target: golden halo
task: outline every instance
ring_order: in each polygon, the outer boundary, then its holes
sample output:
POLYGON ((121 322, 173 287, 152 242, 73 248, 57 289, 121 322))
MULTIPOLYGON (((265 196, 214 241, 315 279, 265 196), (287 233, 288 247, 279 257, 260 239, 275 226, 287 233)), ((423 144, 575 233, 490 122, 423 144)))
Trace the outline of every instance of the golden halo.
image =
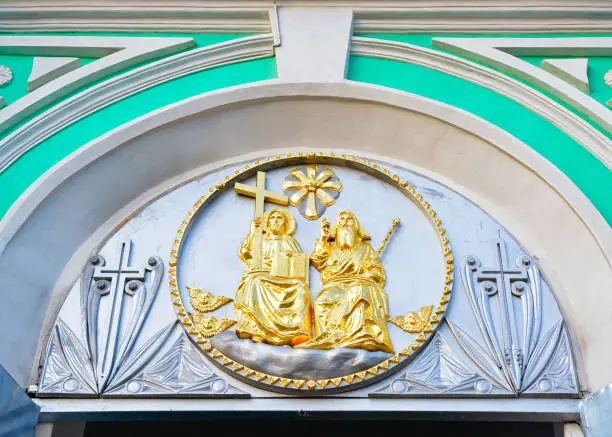
POLYGON ((262 219, 262 227, 265 233, 266 231, 266 224, 269 218, 273 212, 279 212, 283 214, 285 218, 285 235, 293 235, 296 230, 296 222, 294 217, 289 210, 283 208, 275 207, 264 212, 262 219))

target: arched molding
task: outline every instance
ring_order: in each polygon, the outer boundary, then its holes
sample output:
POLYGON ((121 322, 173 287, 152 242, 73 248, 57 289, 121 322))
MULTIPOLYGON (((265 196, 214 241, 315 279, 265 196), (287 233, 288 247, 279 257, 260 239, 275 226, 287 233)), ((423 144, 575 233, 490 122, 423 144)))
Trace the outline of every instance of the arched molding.
POLYGON ((534 66, 519 57, 524 56, 612 56, 612 38, 606 37, 591 37, 569 38, 564 38, 433 38, 432 45, 446 50, 493 66, 527 81, 552 94, 559 99, 575 108, 589 119, 593 120, 609 132, 612 130, 612 115, 607 107, 588 96, 588 92, 584 91, 540 67, 534 66))
POLYGON ((5 130, 14 126, 36 111, 78 89, 106 76, 141 62, 178 52, 196 44, 193 38, 176 38, 154 37, 137 38, 131 37, 109 37, 49 36, 0 36, 0 45, 3 53, 19 55, 52 56, 82 56, 100 58, 82 67, 69 72, 51 81, 47 84, 27 94, 0 112, 0 129, 5 130))
POLYGON ((333 84, 286 83, 267 81, 201 95, 151 113, 98 138, 57 164, 26 191, 0 224, 0 271, 4 284, 29 305, 29 322, 9 313, 16 303, 8 302, 3 311, 16 331, 29 338, 14 338, 15 344, 1 344, 1 350, 8 350, 21 340, 21 350, 9 365, 9 370, 24 383, 46 308, 46 321, 53 320, 70 283, 76 278, 85 259, 125 219, 159 195, 214 168, 263 153, 264 148, 284 153, 288 147, 321 147, 356 151, 363 155, 379 156, 441 181, 476 203, 503 224, 537 260, 552 286, 574 336, 583 390, 594 391, 612 379, 612 356, 606 353, 605 326, 608 302, 596 291, 612 283, 612 231, 590 202, 558 169, 512 135, 462 110, 414 95, 349 81, 333 84))
MULTIPOLYGON (((259 58, 272 56, 273 52, 274 37, 271 33, 233 40, 186 52, 157 61, 110 79, 85 90, 42 113, 0 141, 0 172, 25 153, 60 131, 98 110, 118 102, 134 93, 198 71, 259 58)), ((351 51, 353 55, 393 60, 413 64, 454 76, 495 92, 520 104, 552 124, 582 146, 608 167, 612 169, 612 148, 609 138, 579 116, 533 88, 501 73, 460 57, 410 44, 370 38, 353 37, 351 51)))
MULTIPOLYGON (((273 34, 262 34, 228 41, 187 51, 155 61, 111 78, 88 88, 65 100, 60 102, 42 113, 0 140, 0 173, 28 151, 63 129, 83 119, 89 115, 137 93, 181 77, 217 67, 273 56, 273 34)), ((6 108, 13 111, 6 116, 23 117, 29 114, 29 109, 18 106, 6 108)), ((52 82, 46 88, 54 88, 58 92, 62 92, 61 88, 67 85, 61 81, 52 82)), ((79 70, 72 73, 78 78, 85 74, 79 70)), ((87 37, 75 37, 77 42, 80 38, 87 41, 87 37)), ((0 128, 3 120, 0 116, 0 128)))
MULTIPOLYGON (((392 60, 421 66, 454 76, 496 92, 517 102, 551 123, 572 138, 600 160, 610 169, 612 169, 612 144, 607 137, 586 121, 571 111, 535 89, 508 76, 476 63, 453 55, 411 44, 371 38, 353 37, 351 51, 353 55, 392 60)), ((586 106, 588 115, 600 111, 601 104, 585 95, 586 106)))

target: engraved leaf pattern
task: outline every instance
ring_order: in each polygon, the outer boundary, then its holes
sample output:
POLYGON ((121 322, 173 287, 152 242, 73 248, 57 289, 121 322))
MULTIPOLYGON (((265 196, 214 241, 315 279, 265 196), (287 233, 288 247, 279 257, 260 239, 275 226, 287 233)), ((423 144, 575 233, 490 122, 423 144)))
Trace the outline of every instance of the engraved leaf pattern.
MULTIPOLYGON (((526 339, 524 342, 525 360, 527 365, 530 361, 540 337, 542 322, 542 295, 539 271, 536 266, 532 261, 529 270, 528 268, 529 283, 533 297, 530 302, 532 314, 530 318, 530 323, 525 325, 524 331, 525 331, 524 335, 526 339)), ((520 264, 520 259, 516 263, 520 264)), ((523 307, 525 308, 526 304, 523 307)))
MULTIPOLYGON (((49 355, 45 365, 43 375, 41 379, 40 388, 40 393, 58 393, 63 391, 62 384, 74 376, 71 370, 63 358, 63 355, 57 350, 58 346, 57 344, 53 343, 49 350, 49 355)), ((80 382, 77 391, 79 391, 85 385, 80 382)), ((95 391, 90 392, 95 394, 95 391)))
POLYGON ((471 337, 457 325, 448 320, 447 321, 448 325, 455 338, 463 350, 485 374, 499 386, 509 391, 514 391, 508 382, 505 376, 501 371, 497 364, 493 361, 490 355, 471 337))
POLYGON ((394 379, 391 383, 376 391, 374 396, 383 397, 400 395, 402 397, 421 396, 425 393, 439 395, 445 394, 482 395, 490 394, 495 395, 510 393, 496 385, 471 365, 471 361, 466 364, 462 357, 451 348, 441 333, 437 332, 429 345, 406 369, 399 377, 394 379))
MULTIPOLYGON (((88 262, 82 274, 80 284, 80 298, 81 310, 82 330, 85 335, 85 341, 92 363, 97 363, 98 358, 97 343, 97 321, 99 305, 99 301, 101 297, 100 293, 92 292, 91 287, 94 270, 94 265, 90 262, 88 262)), ((102 256, 98 255, 97 257, 93 258, 94 262, 98 265, 104 266, 106 262, 102 256)))
MULTIPOLYGON (((164 354, 156 354, 154 359, 146 361, 143 367, 108 393, 109 395, 142 394, 146 395, 155 394, 178 394, 182 393, 200 396, 226 394, 238 395, 244 393, 227 384, 224 380, 218 377, 211 369, 199 351, 189 342, 184 335, 180 335, 169 349, 164 354)), ((170 330, 175 331, 179 324, 175 324, 170 330)))
POLYGON ((546 366, 541 373, 525 391, 527 393, 571 393, 575 395, 579 395, 577 383, 568 335, 566 329, 562 329, 558 344, 552 356, 546 366), (546 381, 542 387, 540 383, 546 381))
POLYGON ((56 328, 58 331, 60 342, 62 346, 62 350, 66 358, 68 363, 75 373, 83 377, 84 381, 92 388, 95 387, 93 371, 90 365, 89 357, 87 353, 76 336, 60 318, 60 320, 56 328))
POLYGON ((120 372, 116 374, 109 385, 108 390, 111 391, 120 386, 131 378, 145 366, 153 356, 159 352, 178 324, 178 321, 174 321, 161 329, 154 334, 141 346, 133 353, 129 357, 121 368, 120 372))
MULTIPOLYGON (((111 396, 115 394, 131 394, 123 390, 125 385, 152 362, 160 362, 159 357, 171 336, 177 334, 178 320, 174 321, 140 343, 140 338, 157 294, 163 273, 163 261, 156 257, 150 257, 144 268, 129 266, 129 254, 132 242, 128 240, 120 245, 117 265, 107 267, 105 259, 100 255, 91 258, 83 271, 79 288, 80 295, 81 329, 86 344, 82 344, 65 322, 58 318, 48 343, 39 392, 40 396, 85 395, 111 396), (116 316, 101 313, 101 299, 108 299, 116 316), (100 376, 98 369, 102 355, 104 355, 104 366, 110 366, 111 371, 99 382, 100 376), (99 354, 98 345, 108 345, 111 341, 118 346, 110 354, 99 354), (128 304, 122 305, 120 299, 116 299, 120 292, 131 296, 128 304), (121 328, 114 331, 114 338, 110 335, 112 323, 121 328), (133 276, 121 279, 117 279, 125 272, 133 276)), ((216 394, 222 391, 227 395, 244 397, 245 393, 228 385, 201 362, 200 378, 210 374, 210 389, 203 388, 201 380, 176 380, 172 384, 178 384, 195 394, 206 393, 216 394)), ((194 362, 198 357, 174 359, 171 355, 177 353, 174 347, 165 363, 174 362, 181 367, 188 359, 194 362)), ((180 330, 180 348, 183 352, 195 349, 184 341, 185 334, 180 330)), ((155 388, 156 392, 172 393, 176 390, 162 385, 155 388)), ((160 368, 154 371, 160 373, 169 364, 159 364, 160 368)), ((181 378, 187 373, 179 372, 177 377, 181 378)), ((155 383, 154 377, 148 384, 152 387, 155 383)))
POLYGON ((211 378, 216 379, 215 375, 206 364, 202 361, 200 356, 194 354, 191 345, 187 343, 183 337, 180 337, 166 354, 146 368, 137 378, 141 381, 150 384, 154 384, 164 387, 164 389, 179 392, 186 388, 192 387, 198 390, 207 385, 210 385, 211 378))
POLYGON ((463 269, 461 271, 462 278, 468 299, 477 323, 485 341, 485 344, 489 351, 490 355, 497 365, 501 367, 503 358, 499 342, 493 330, 493 325, 486 301, 484 296, 481 295, 479 300, 473 279, 472 272, 476 265, 478 265, 476 258, 469 258, 464 261, 463 269), (470 266, 470 262, 476 262, 474 267, 470 266))
POLYGON ((533 384, 542 373, 544 369, 550 361, 554 352, 557 348, 562 331, 563 321, 559 321, 546 333, 535 349, 532 356, 527 365, 525 377, 524 386, 528 387, 533 384))
POLYGON ((437 333, 431 344, 419 359, 416 366, 411 367, 404 377, 411 382, 420 384, 424 388, 428 387, 436 391, 459 390, 478 379, 477 375, 454 358, 443 338, 437 333))
POLYGON ((568 392, 578 393, 577 384, 567 331, 564 327, 562 330, 558 345, 547 366, 542 373, 542 377, 546 377, 553 381, 556 389, 568 392))
POLYGON ((59 318, 53 332, 49 344, 47 354, 51 359, 46 362, 41 381, 41 391, 53 392, 62 391, 60 385, 69 379, 73 378, 78 382, 78 386, 74 391, 89 393, 93 393, 97 392, 95 380, 87 352, 78 339, 66 324, 59 318))

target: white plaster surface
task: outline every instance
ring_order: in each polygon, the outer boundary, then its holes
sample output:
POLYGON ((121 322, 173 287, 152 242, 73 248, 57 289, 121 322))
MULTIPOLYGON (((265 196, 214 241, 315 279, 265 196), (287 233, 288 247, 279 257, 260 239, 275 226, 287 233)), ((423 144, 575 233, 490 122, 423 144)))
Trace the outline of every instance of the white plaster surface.
POLYGON ((340 81, 344 79, 352 29, 352 9, 316 8, 302 8, 278 7, 278 13, 280 40, 280 46, 276 48, 276 55, 278 75, 281 80, 297 82, 302 81, 340 81))
POLYGON ((544 59, 541 64, 541 68, 564 80, 584 92, 589 93, 588 64, 588 58, 572 58, 568 59, 544 59))
MULTIPOLYGON (((233 413, 248 412, 271 414, 294 413, 299 410, 305 416, 315 416, 320 413, 333 413, 335 419, 353 411, 359 411, 362 418, 380 419, 382 414, 393 413, 395 418, 439 420, 442 413, 445 419, 465 420, 467 418, 474 420, 481 420, 492 417, 500 420, 504 418, 521 419, 527 421, 577 420, 577 401, 573 399, 555 399, 544 402, 540 399, 497 399, 494 403, 489 399, 416 399, 399 401, 395 399, 344 399, 340 402, 333 398, 312 398, 308 399, 286 397, 273 399, 223 399, 223 405, 230 418, 233 413)), ((169 417, 169 412, 191 413, 191 417, 199 418, 206 417, 206 413, 213 412, 218 418, 219 412, 219 400, 211 399, 152 399, 148 400, 110 399, 101 400, 37 399, 36 403, 41 405, 41 419, 51 418, 60 413, 67 413, 82 420, 100 420, 113 413, 136 413, 141 417, 157 419, 169 417)), ((354 415, 347 417, 355 419, 354 415)))
POLYGON ((31 73, 28 79, 28 91, 32 91, 38 88, 48 82, 81 66, 79 58, 69 57, 34 57, 31 73))
POLYGON ((35 30, 41 32, 97 31, 114 32, 128 31, 155 32, 266 32, 270 30, 266 12, 276 3, 304 6, 353 7, 356 17, 356 30, 361 33, 393 33, 458 32, 495 34, 504 32, 517 33, 605 33, 610 31, 612 11, 608 0, 589 0, 578 3, 574 0, 497 0, 493 1, 471 0, 330 0, 325 2, 309 0, 276 1, 272 0, 224 0, 220 8, 217 2, 185 0, 158 0, 151 2, 140 0, 106 0, 102 3, 95 0, 68 1, 64 0, 4 0, 0 6, 0 27, 3 31, 24 32, 35 30), (42 4, 46 13, 41 13, 42 4))
POLYGON ((263 150, 285 150, 289 147, 308 148, 316 147, 352 150, 367 155, 377 154, 427 175, 465 195, 503 224, 539 263, 558 300, 573 333, 583 389, 594 391, 612 379, 612 356, 605 334, 607 321, 612 320, 612 297, 600 291, 612 287, 612 273, 609 262, 611 230, 594 208, 564 176, 526 146, 499 129, 461 111, 417 96, 349 83, 334 85, 302 85, 266 83, 200 96, 156 112, 96 140, 56 166, 34 185, 0 224, 0 234, 4 252, 0 256, 0 285, 5 292, 5 303, 0 309, 0 330, 19 334, 1 339, 0 350, 8 370, 24 386, 39 336, 43 344, 50 325, 39 331, 44 318, 54 320, 62 301, 89 254, 138 208, 179 183, 236 160, 238 155, 261 155, 263 150))

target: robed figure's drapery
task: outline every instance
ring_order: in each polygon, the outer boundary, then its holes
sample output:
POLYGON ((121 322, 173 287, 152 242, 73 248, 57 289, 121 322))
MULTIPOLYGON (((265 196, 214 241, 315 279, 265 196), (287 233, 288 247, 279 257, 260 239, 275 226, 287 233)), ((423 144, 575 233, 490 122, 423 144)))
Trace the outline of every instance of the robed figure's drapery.
POLYGON ((247 237, 240 249, 239 256, 246 265, 245 271, 237 290, 235 300, 235 308, 238 320, 236 332, 240 338, 277 345, 293 344, 311 338, 311 308, 307 282, 302 278, 296 278, 272 273, 279 269, 278 265, 287 265, 291 257, 304 256, 297 241, 291 236, 284 234, 280 235, 264 234, 262 241, 262 268, 253 266, 252 260, 253 244, 252 238, 247 237))
POLYGON ((323 288, 314 302, 315 326, 315 338, 299 347, 326 349, 339 347, 358 348, 374 351, 394 352, 387 332, 386 323, 388 316, 388 307, 387 296, 383 288, 385 281, 385 273, 376 253, 368 242, 358 241, 353 248, 341 249, 331 243, 318 240, 311 256, 311 262, 321 273, 323 288))

